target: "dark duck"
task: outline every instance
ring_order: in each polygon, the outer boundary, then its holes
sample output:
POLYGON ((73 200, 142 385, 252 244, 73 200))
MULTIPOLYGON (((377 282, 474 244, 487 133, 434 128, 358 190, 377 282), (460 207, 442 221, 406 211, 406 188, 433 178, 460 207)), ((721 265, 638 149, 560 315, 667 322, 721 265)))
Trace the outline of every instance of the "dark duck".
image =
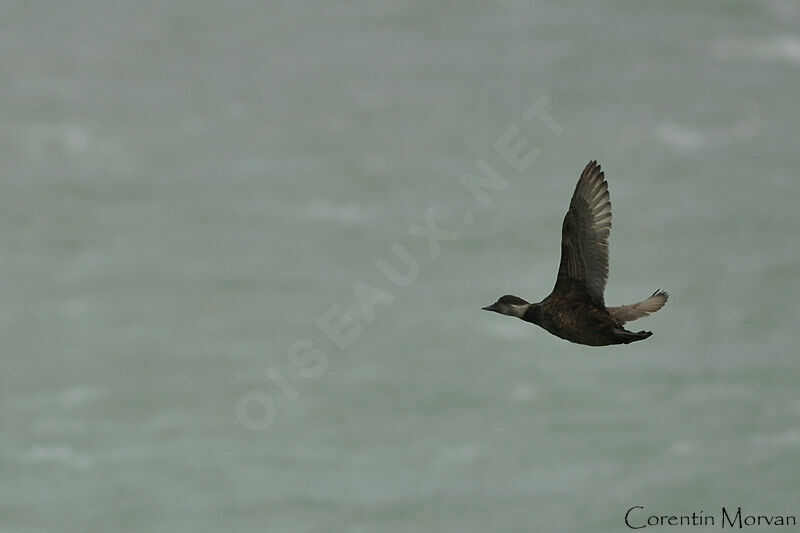
POLYGON ((482 309, 520 318, 538 325, 554 335, 574 343, 595 346, 626 344, 646 339, 653 334, 649 331, 632 332, 622 327, 628 322, 644 317, 661 309, 667 301, 668 294, 660 290, 641 302, 617 307, 605 307, 604 291, 608 276, 608 246, 612 216, 608 186, 600 166, 592 160, 584 170, 577 184, 562 226, 561 258, 556 282, 551 294, 539 303, 530 303, 516 296, 507 295, 482 309))

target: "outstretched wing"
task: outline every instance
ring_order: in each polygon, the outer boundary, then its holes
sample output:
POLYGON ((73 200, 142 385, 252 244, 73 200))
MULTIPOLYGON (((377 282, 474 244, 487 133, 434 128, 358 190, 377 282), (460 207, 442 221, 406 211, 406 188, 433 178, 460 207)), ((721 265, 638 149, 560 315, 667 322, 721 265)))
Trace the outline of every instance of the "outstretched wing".
POLYGON ((645 300, 634 304, 616 307, 610 307, 607 309, 609 314, 621 324, 635 320, 649 315, 661 309, 667 301, 669 295, 664 291, 658 290, 645 300))
POLYGON ((591 161, 584 170, 577 184, 562 226, 562 245, 561 260, 556 284, 552 293, 567 292, 576 285, 584 287, 586 292, 597 305, 604 306, 604 290, 608 275, 608 242, 611 226, 611 206, 607 183, 600 166, 596 161, 591 161))

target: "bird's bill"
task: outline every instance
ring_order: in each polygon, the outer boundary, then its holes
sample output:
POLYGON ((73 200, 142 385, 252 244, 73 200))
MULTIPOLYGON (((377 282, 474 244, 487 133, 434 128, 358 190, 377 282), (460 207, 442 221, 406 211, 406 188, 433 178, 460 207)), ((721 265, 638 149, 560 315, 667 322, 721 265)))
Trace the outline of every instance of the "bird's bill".
POLYGON ((496 311, 494 304, 484 307, 482 307, 482 310, 491 311, 496 311))

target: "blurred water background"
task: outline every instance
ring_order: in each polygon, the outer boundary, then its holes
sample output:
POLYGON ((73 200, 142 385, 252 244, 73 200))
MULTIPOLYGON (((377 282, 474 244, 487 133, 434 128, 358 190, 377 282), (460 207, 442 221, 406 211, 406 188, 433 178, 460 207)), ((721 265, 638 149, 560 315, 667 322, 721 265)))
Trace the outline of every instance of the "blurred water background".
POLYGON ((756 513, 800 514, 800 374, 797 340, 800 247, 798 95, 800 84, 800 4, 792 0, 688 2, 556 1, 120 2, 0 0, 0 363, 0 529, 3 533, 125 531, 428 532, 623 531, 625 510, 638 504, 654 514, 718 513, 721 505, 756 513), (631 326, 655 331, 647 342, 601 349, 572 345, 525 323, 479 310, 506 292, 537 300, 550 292, 558 265, 561 221, 578 175, 588 160, 599 159, 607 173, 615 213, 607 303, 631 303, 662 287, 672 294, 666 309, 631 326), (458 180, 483 158, 509 184, 483 207, 458 180), (512 125, 540 155, 518 173, 493 146, 512 125), (346 312, 364 329, 341 350, 316 323, 327 312, 334 325, 346 312), (395 285, 375 266, 379 258, 404 273, 396 242, 414 258, 419 270, 406 288, 395 285), (427 238, 409 233, 430 211, 439 230, 453 231, 434 260, 427 238), (386 292, 366 318, 352 289, 357 281, 386 292), (551 120, 523 115, 537 101, 551 120))

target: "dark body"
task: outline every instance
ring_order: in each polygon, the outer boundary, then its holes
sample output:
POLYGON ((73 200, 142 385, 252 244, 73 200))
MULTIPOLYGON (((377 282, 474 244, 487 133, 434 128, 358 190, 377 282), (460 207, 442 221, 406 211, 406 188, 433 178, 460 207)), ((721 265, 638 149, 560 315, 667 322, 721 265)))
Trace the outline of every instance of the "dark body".
POLYGON ((611 226, 611 210, 610 197, 604 175, 596 161, 591 161, 584 170, 577 184, 562 226, 561 260, 555 286, 550 294, 539 303, 529 303, 519 297, 507 295, 484 309, 511 316, 536 324, 558 337, 576 343, 594 346, 625 344, 645 339, 653 334, 648 331, 631 332, 623 327, 625 323, 648 315, 660 309, 667 302, 668 294, 659 290, 645 300, 634 304, 617 307, 606 307, 603 294, 608 276, 608 242, 611 226))
POLYGON ((542 302, 531 304, 523 315, 522 319, 540 326, 552 334, 571 342, 593 346, 600 346, 616 344, 625 344, 649 337, 653 333, 644 331, 635 333, 625 330, 622 324, 612 316, 604 306, 599 306, 583 291, 577 286, 574 290, 546 297, 542 302))

